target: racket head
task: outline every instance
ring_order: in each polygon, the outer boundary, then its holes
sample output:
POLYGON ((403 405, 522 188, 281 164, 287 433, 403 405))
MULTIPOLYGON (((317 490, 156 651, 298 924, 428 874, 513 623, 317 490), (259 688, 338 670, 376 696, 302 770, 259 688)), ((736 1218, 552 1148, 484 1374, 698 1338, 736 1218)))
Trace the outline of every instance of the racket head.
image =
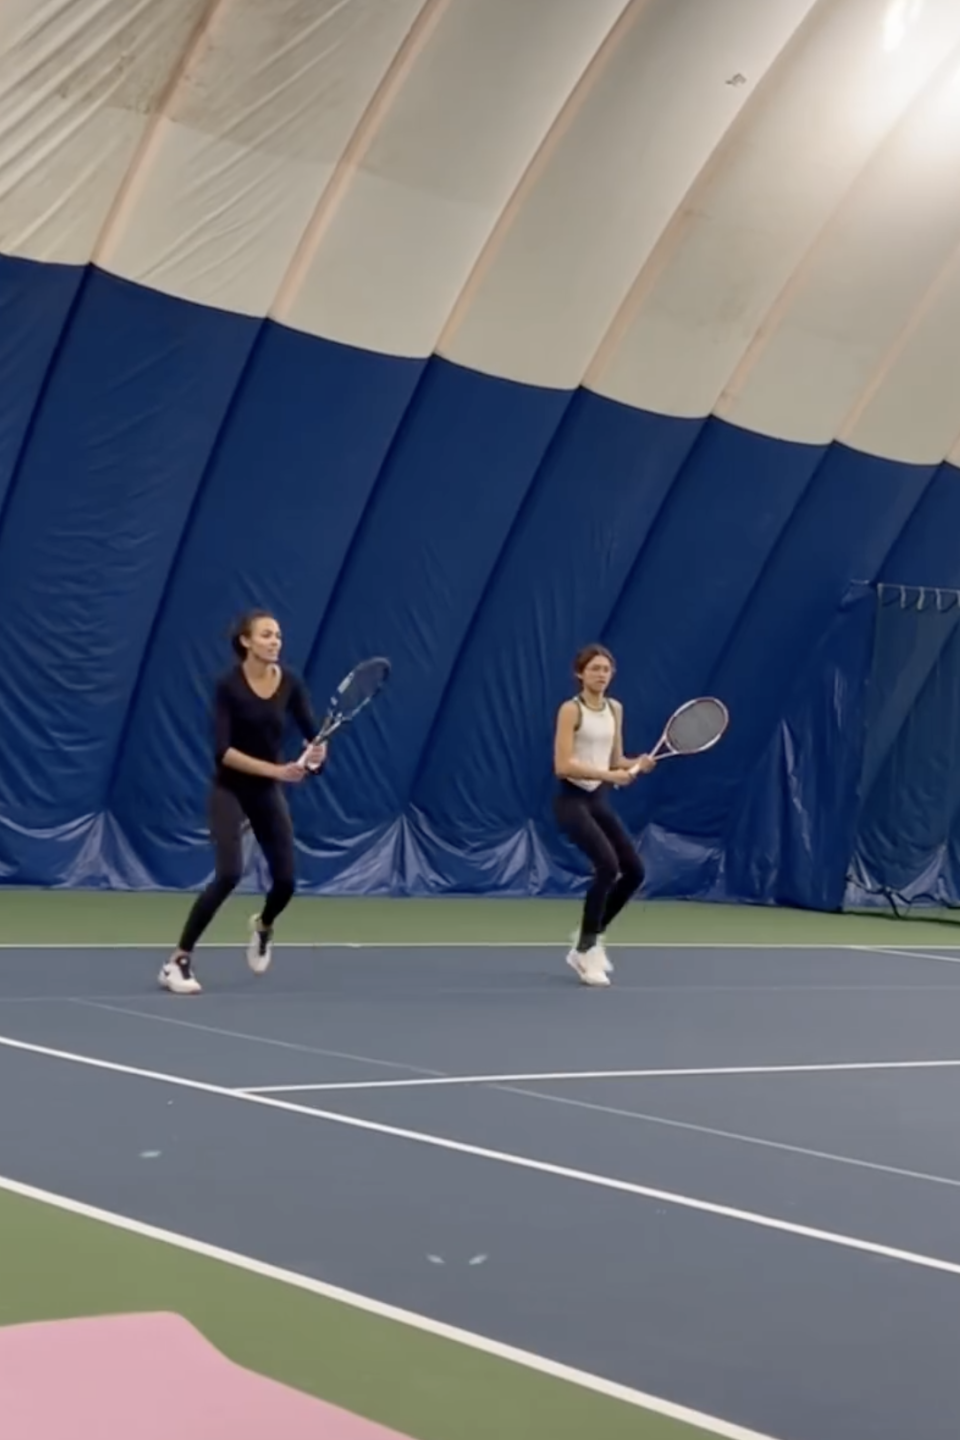
POLYGON ((328 712, 321 730, 320 738, 325 739, 344 724, 348 723, 373 700, 389 679, 391 668, 390 662, 386 657, 375 656, 362 661, 349 672, 338 685, 330 700, 328 712))
POLYGON ((704 696, 693 699, 678 707, 666 724, 661 743, 669 748, 669 753, 676 755, 694 755, 710 750, 721 740, 729 725, 729 712, 725 704, 715 697, 704 696))

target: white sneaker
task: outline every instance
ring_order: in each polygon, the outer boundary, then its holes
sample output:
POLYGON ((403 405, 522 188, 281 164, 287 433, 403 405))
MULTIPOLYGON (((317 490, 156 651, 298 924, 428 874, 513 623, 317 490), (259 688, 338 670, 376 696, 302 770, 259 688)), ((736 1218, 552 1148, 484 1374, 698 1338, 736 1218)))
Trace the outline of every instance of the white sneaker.
POLYGON ((190 957, 170 957, 164 964, 158 976, 158 981, 161 987, 176 995, 193 995, 201 993, 202 987, 193 972, 190 957))
POLYGON ((566 957, 566 963, 574 970, 578 977, 582 979, 584 971, 583 962, 585 957, 575 948, 571 948, 566 957))
POLYGON ((249 925, 251 936, 247 950, 247 959, 249 967, 254 973, 259 975, 265 973, 272 961, 272 931, 262 931, 259 927, 260 915, 252 916, 249 925))
MULTIPOLYGON (((614 967, 608 956, 606 949, 605 936, 601 934, 598 938, 595 948, 599 950, 603 957, 603 967, 607 974, 613 973, 614 967)), ((579 927, 575 927, 570 936, 570 943, 575 950, 579 942, 580 932, 579 927)))
POLYGON ((601 947, 595 946, 587 952, 582 952, 572 949, 567 956, 567 962, 575 971, 583 984, 596 987, 609 986, 608 963, 601 947))

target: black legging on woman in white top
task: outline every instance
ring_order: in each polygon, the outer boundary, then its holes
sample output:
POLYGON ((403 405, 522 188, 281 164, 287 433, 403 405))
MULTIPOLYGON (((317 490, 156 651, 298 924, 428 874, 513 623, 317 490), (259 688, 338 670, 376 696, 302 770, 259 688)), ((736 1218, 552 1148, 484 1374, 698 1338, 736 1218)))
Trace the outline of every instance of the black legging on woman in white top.
POLYGON ((593 878, 584 902, 578 950, 585 952, 592 947, 642 884, 645 871, 630 837, 622 823, 609 805, 606 785, 590 791, 561 779, 554 801, 554 814, 560 829, 589 859, 593 868, 593 878))

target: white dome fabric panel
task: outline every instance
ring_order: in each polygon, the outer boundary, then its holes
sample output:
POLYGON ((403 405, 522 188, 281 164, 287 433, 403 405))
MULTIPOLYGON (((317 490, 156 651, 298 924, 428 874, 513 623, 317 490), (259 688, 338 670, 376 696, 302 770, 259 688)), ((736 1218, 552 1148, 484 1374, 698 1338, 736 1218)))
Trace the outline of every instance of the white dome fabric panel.
MULTIPOLYGON (((537 386, 589 388, 634 407, 681 416, 714 412, 757 432, 813 443, 832 438, 868 404, 954 251, 958 205, 950 179, 960 144, 960 11, 948 0, 779 0, 594 0, 323 0, 305 10, 300 0, 170 0, 161 7, 118 0, 2 0, 0 21, 0 249, 8 255, 66 264, 93 262, 119 277, 195 303, 265 318, 341 343, 408 357, 438 353, 464 367, 537 386)), ((911 439, 897 426, 896 458, 922 461, 936 417, 924 412, 911 439)))

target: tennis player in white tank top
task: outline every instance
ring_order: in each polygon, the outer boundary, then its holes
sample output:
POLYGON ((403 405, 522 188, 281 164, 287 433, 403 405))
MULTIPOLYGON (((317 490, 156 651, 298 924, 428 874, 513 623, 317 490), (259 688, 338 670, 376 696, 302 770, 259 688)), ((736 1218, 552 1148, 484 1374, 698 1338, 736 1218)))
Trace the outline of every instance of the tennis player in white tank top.
POLYGON ((603 937, 609 926, 643 882, 644 870, 631 838, 608 803, 608 789, 633 783, 632 765, 639 767, 639 773, 651 773, 657 762, 647 754, 629 760, 623 753, 623 712, 621 703, 606 696, 615 671, 613 657, 605 647, 594 644, 585 648, 575 657, 574 670, 580 693, 560 706, 556 722, 554 768, 559 783, 553 809, 560 829, 590 860, 594 874, 585 898, 580 927, 567 960, 585 985, 609 986, 612 967, 607 956, 603 937))

